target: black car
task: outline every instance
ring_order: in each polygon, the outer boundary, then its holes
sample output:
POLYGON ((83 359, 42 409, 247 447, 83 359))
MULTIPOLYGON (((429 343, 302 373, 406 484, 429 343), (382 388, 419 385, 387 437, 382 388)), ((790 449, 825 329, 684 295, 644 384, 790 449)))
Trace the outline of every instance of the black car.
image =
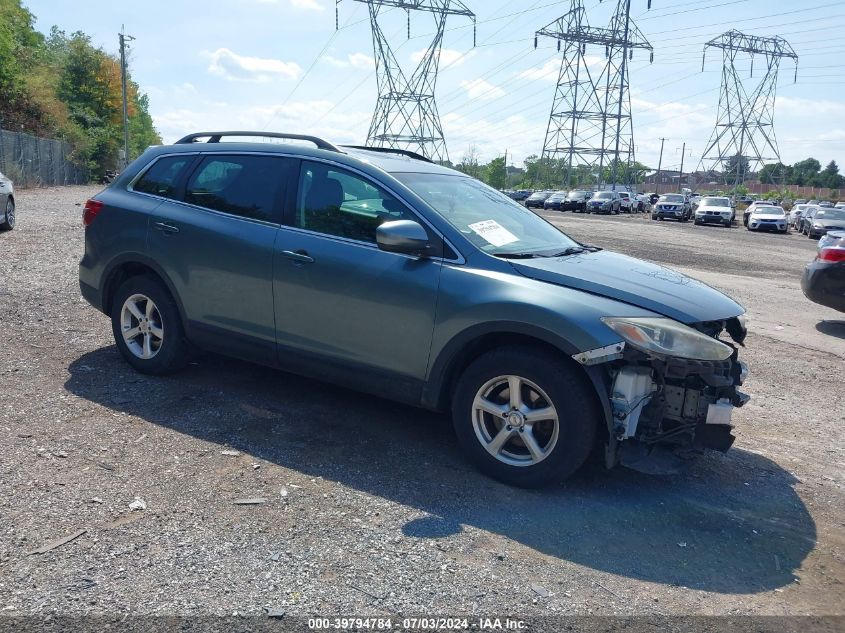
POLYGON ((845 312, 845 231, 829 232, 827 242, 819 251, 815 260, 806 266, 801 281, 802 290, 807 298, 814 302, 840 311, 845 312))
POLYGON ((586 213, 587 209, 587 203, 592 196, 592 192, 580 190, 573 190, 568 193, 565 199, 561 201, 560 208, 561 211, 571 211, 575 213, 583 212, 586 213))
POLYGON ((659 220, 672 219, 681 222, 686 222, 692 217, 692 207, 687 196, 683 194, 667 194, 660 197, 653 208, 652 215, 652 220, 659 220))
POLYGON ((595 193, 587 203, 587 212, 599 214, 619 214, 621 209, 621 198, 618 192, 614 191, 601 191, 595 193))
POLYGON ((543 208, 545 201, 555 192, 551 191, 538 191, 533 193, 526 199, 524 204, 528 208, 543 208))
POLYGON ((561 210, 561 204, 565 199, 567 195, 566 191, 556 191, 543 202, 543 208, 549 210, 561 210))
POLYGON ((845 230, 845 209, 838 209, 820 206, 816 212, 806 223, 806 230, 807 234, 810 239, 817 239, 825 234, 829 231, 838 231, 845 230))

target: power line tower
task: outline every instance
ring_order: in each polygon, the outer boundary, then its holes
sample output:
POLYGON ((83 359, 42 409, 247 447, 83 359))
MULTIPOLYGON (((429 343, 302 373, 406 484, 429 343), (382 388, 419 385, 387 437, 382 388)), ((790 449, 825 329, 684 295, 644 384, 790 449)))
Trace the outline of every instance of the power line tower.
POLYGON ((718 48, 723 50, 723 64, 720 95, 716 125, 701 159, 701 167, 722 171, 725 185, 740 186, 749 172, 756 171, 766 162, 780 159, 773 123, 775 100, 779 67, 782 58, 791 58, 795 64, 794 80, 797 81, 797 55, 787 41, 780 37, 759 37, 731 30, 704 44, 702 72, 708 48, 718 48), (749 78, 753 78, 755 55, 763 55, 764 76, 756 82, 743 82, 737 62, 742 52, 750 56, 751 70, 749 78))
POLYGON ((413 150, 435 161, 448 161, 448 155, 435 99, 435 89, 440 57, 440 51, 448 16, 462 16, 471 18, 475 27, 475 14, 460 0, 353 0, 366 4, 369 11, 376 64, 378 99, 368 134, 367 145, 413 150), (408 22, 408 37, 410 37, 410 11, 431 12, 435 23, 435 35, 411 76, 407 75, 396 58, 387 37, 379 24, 379 15, 385 7, 406 10, 408 22))
POLYGON ((573 174, 581 167, 597 178, 599 185, 603 184, 605 168, 610 167, 610 181, 614 187, 622 181, 630 184, 633 175, 630 168, 634 161, 633 127, 631 117, 628 64, 636 48, 648 50, 653 60, 652 47, 630 18, 631 0, 617 0, 617 6, 608 28, 589 27, 582 0, 571 0, 571 10, 535 34, 535 49, 539 35, 558 39, 558 51, 564 45, 562 61, 542 153, 544 159, 561 158, 565 160, 564 184, 568 185, 573 174), (605 60, 597 70, 595 59, 587 54, 588 46, 604 47, 605 60))

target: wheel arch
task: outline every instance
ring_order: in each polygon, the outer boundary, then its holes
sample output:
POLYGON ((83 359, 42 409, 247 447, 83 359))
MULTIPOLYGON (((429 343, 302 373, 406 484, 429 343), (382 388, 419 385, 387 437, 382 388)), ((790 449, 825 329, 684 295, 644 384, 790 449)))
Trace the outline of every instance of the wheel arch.
POLYGON ((168 276, 155 261, 140 254, 131 254, 119 258, 111 263, 103 276, 104 282, 102 286, 102 310, 107 316, 111 314, 112 304, 116 291, 125 280, 135 276, 146 276, 162 282, 177 306, 182 324, 187 329, 187 319, 183 304, 168 276))
POLYGON ((508 345, 531 347, 556 354, 564 363, 580 372, 593 388, 597 406, 602 413, 607 428, 612 428, 612 415, 608 398, 609 382, 605 371, 599 366, 584 366, 574 360, 571 356, 580 351, 566 339, 545 329, 523 323, 497 322, 471 327, 452 338, 432 363, 429 378, 423 390, 422 405, 441 411, 449 409, 456 381, 461 372, 478 357, 492 349, 508 345))

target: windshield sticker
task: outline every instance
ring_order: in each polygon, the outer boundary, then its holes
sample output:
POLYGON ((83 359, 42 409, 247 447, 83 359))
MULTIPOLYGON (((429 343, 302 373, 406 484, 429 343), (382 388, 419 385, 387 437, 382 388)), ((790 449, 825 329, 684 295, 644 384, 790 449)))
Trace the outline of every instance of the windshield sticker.
POLYGON ((494 220, 487 220, 468 225, 471 230, 492 245, 500 247, 520 240, 494 220))

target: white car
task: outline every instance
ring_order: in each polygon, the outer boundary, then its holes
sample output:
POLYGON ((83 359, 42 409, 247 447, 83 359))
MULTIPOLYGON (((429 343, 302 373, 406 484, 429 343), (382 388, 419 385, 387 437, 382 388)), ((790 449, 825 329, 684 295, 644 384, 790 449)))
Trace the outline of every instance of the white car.
POLYGON ((700 225, 710 223, 718 223, 728 227, 732 226, 735 216, 735 210, 732 205, 730 198, 726 197, 707 196, 702 198, 694 214, 694 225, 700 225))
POLYGON ((766 205, 757 207, 750 215, 747 227, 749 231, 774 230, 785 234, 788 230, 788 218, 783 208, 779 206, 766 205))
POLYGON ((15 202, 13 182, 0 172, 0 230, 10 230, 14 228, 15 224, 15 202))
POLYGON ((618 192, 621 200, 621 204, 620 211, 623 213, 632 213, 634 205, 633 206, 632 197, 629 191, 619 190, 618 192))

